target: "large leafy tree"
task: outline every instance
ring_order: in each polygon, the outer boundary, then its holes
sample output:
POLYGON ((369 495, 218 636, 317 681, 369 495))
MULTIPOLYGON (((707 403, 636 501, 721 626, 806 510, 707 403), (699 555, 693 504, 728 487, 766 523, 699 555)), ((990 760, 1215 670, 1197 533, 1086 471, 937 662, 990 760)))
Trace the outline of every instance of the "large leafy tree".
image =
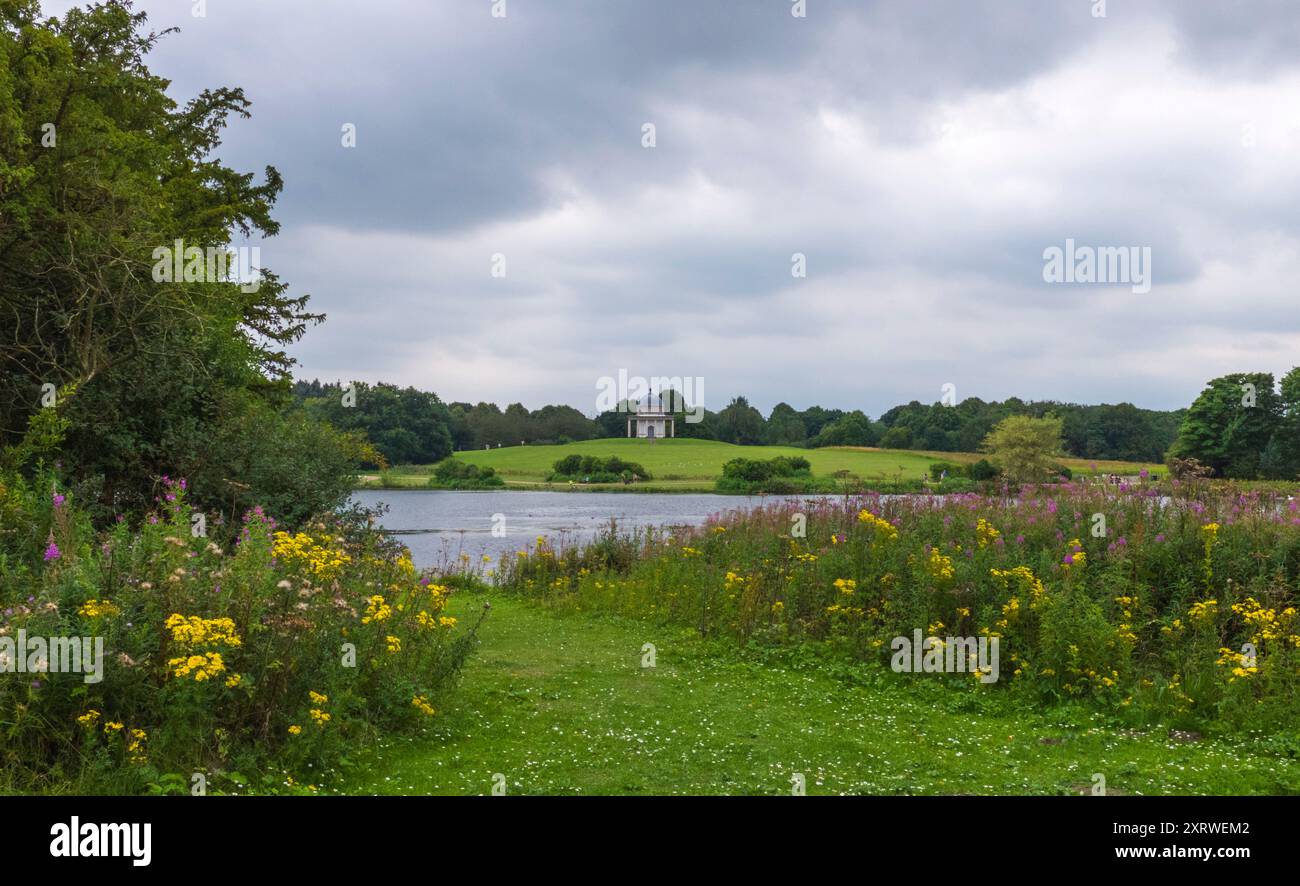
POLYGON ((860 411, 854 411, 823 427, 815 442, 816 446, 874 446, 878 441, 878 433, 868 417, 860 411))
POLYGON ((565 405, 547 405, 532 413, 534 427, 541 440, 549 442, 560 442, 586 440, 592 438, 596 432, 595 423, 573 407, 565 405))
POLYGON ((817 406, 813 406, 798 414, 809 438, 815 438, 825 426, 841 418, 846 413, 837 409, 827 409, 817 406))
POLYGON ((1300 476, 1300 367, 1295 367, 1280 380, 1281 415, 1274 434, 1261 458, 1260 475, 1274 479, 1293 480, 1300 476))
POLYGON ((759 444, 763 442, 765 431, 765 422, 760 412, 749 404, 745 397, 739 395, 717 414, 716 433, 718 439, 724 442, 746 445, 759 444))
MULTIPOLYGON (((165 34, 147 30, 146 16, 124 0, 69 11, 62 19, 40 20, 37 0, 18 0, 0 5, 0 444, 11 446, 23 438, 36 411, 50 407, 49 385, 60 391, 53 405, 67 426, 57 453, 67 471, 96 488, 103 508, 120 511, 149 502, 159 474, 201 475, 193 493, 201 500, 250 504, 259 491, 238 478, 240 463, 264 450, 229 451, 229 427, 246 426, 249 414, 260 415, 260 433, 274 437, 288 399, 289 346, 320 318, 269 271, 255 291, 221 279, 155 281, 155 249, 175 244, 226 249, 236 236, 270 237, 279 229, 270 212, 283 183, 272 166, 259 177, 225 167, 214 155, 229 119, 248 116, 250 103, 239 88, 213 88, 180 105, 167 94, 169 82, 149 71, 145 57, 165 34)), ((337 493, 303 488, 290 473, 269 470, 279 487, 321 504, 337 493)), ((344 441, 323 435, 313 445, 348 448, 344 441)))
POLYGON ((769 415, 766 426, 766 443, 773 445, 787 445, 802 446, 806 444, 808 437, 806 428, 798 413, 788 404, 783 402, 777 404, 769 415))
MULTIPOLYGON (((305 402, 308 412, 340 429, 353 431, 369 440, 388 464, 424 464, 437 462, 449 456, 453 449, 451 413, 436 394, 411 387, 402 388, 386 383, 372 385, 358 382, 345 389, 339 385, 317 385, 318 394, 305 402)), ((312 388, 299 384, 298 392, 310 392, 312 388)))
POLYGON ((1274 388, 1274 379, 1271 373, 1235 373, 1211 380, 1188 410, 1183 420, 1178 437, 1170 451, 1170 458, 1193 458, 1210 467, 1220 476, 1236 478, 1255 478, 1260 472, 1261 461, 1282 421, 1282 402, 1274 388))

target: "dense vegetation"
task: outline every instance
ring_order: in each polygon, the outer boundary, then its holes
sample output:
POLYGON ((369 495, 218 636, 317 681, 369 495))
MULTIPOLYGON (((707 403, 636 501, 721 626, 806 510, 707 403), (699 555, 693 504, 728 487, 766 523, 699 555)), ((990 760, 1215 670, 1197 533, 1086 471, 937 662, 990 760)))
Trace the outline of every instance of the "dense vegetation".
POLYGON ((547 480, 554 481, 568 481, 586 483, 638 482, 652 480, 651 474, 639 463, 624 460, 616 456, 603 457, 572 454, 556 461, 553 466, 553 472, 547 480))
POLYGON ((1277 387, 1271 373, 1239 373, 1213 379, 1188 410, 1170 454, 1170 458, 1195 460, 1218 476, 1233 478, 1293 480, 1300 476, 1300 366, 1286 374, 1277 387))
POLYGON ((144 58, 159 38, 125 2, 71 10, 61 21, 41 22, 35 0, 0 6, 0 317, 0 437, 5 469, 31 471, 38 461, 61 464, 61 473, 98 526, 153 505, 162 474, 188 477, 191 501, 232 521, 255 503, 274 508, 280 519, 295 523, 341 502, 348 492, 355 462, 367 449, 361 440, 289 409, 291 360, 284 349, 321 318, 268 269, 255 286, 188 270, 181 279, 155 281, 155 252, 181 241, 199 253, 227 254, 235 236, 270 237, 279 230, 270 213, 283 184, 277 170, 267 166, 260 180, 214 159, 221 132, 231 118, 248 117, 249 102, 239 88, 212 88, 180 106, 164 92, 169 83, 148 70, 144 58))
POLYGON ((5 604, 2 641, 40 638, 49 648, 28 650, 0 641, 0 718, 5 724, 0 790, 49 791, 190 793, 201 775, 209 792, 316 791, 322 779, 333 778, 348 751, 371 742, 377 732, 426 722, 475 642, 475 624, 465 629, 443 612, 453 587, 418 576, 405 550, 369 528, 364 514, 325 516, 291 533, 257 507, 224 532, 196 537, 185 481, 165 479, 159 504, 137 530, 124 521, 105 533, 95 533, 85 512, 46 475, 33 484, 0 482, 0 598, 5 604), (90 658, 77 670, 58 669, 53 638, 84 638, 102 643, 97 679, 88 680, 90 658), (44 657, 53 673, 30 673, 44 657), (17 657, 22 657, 29 674, 15 675, 17 657))
POLYGON ((436 398, 384 388, 365 389, 358 423, 317 403, 294 404, 286 347, 322 318, 267 269, 254 281, 227 274, 234 236, 271 237, 279 228, 270 214, 282 182, 274 167, 257 176, 228 168, 214 157, 227 121, 250 113, 241 90, 217 87, 179 106, 166 93, 169 83, 148 70, 146 56, 160 38, 128 2, 106 2, 43 21, 36 0, 0 4, 0 675, 0 790, 191 792, 200 776, 216 791, 307 789, 379 729, 426 721, 475 639, 442 611, 452 586, 418 577, 407 554, 371 527, 376 515, 340 512, 361 464, 383 461, 365 435, 416 458, 450 453, 450 439, 438 436, 436 398), (184 269, 180 275, 158 270, 169 249, 184 269))
POLYGON ((481 466, 467 463, 450 457, 435 466, 433 475, 426 484, 431 488, 454 489, 468 490, 473 489, 486 489, 504 486, 504 479, 496 475, 495 469, 489 466, 481 466))
MULTIPOLYGON (((747 445, 760 444, 815 448, 830 446, 878 446, 882 448, 953 452, 974 452, 993 427, 1009 416, 1019 415, 1040 418, 1053 414, 1061 419, 1064 454, 1079 458, 1160 462, 1175 437, 1182 413, 1145 410, 1126 404, 1089 406, 1052 402, 1023 401, 1014 398, 998 403, 969 398, 954 405, 910 403, 889 409, 875 422, 861 412, 812 407, 801 412, 784 403, 777 404, 766 419, 741 396, 718 413, 706 412, 702 422, 689 426, 680 412, 677 425, 679 435, 747 445)), ((604 436, 622 436, 627 414, 608 413, 597 418, 604 436)))
POLYGON ((779 456, 766 460, 739 458, 732 459, 723 464, 722 475, 716 482, 718 492, 743 492, 786 493, 814 491, 814 485, 810 462, 805 458, 798 456, 790 457, 779 456))
POLYGON ((380 467, 395 464, 435 463, 452 453, 449 411, 436 395, 409 387, 400 389, 393 385, 357 383, 345 390, 336 386, 299 382, 294 387, 294 393, 308 415, 329 423, 341 430, 354 432, 368 440, 382 458, 368 460, 369 466, 380 467))
POLYGON ((631 536, 610 532, 586 547, 558 550, 545 543, 501 564, 503 587, 547 604, 614 613, 693 629, 706 636, 731 636, 762 647, 815 642, 855 660, 891 667, 898 637, 935 636, 940 657, 955 638, 999 638, 1001 667, 996 681, 981 680, 973 662, 962 662, 956 673, 896 674, 895 680, 933 679, 972 693, 1006 693, 1024 705, 1088 704, 1121 724, 1291 734, 1300 718, 1300 628, 1295 589, 1300 578, 1300 511, 1285 496, 1174 485, 1024 487, 1015 495, 815 500, 732 514, 712 525, 631 536))
MULTIPOLYGON (((766 418, 743 397, 736 397, 719 412, 704 410, 700 421, 688 421, 691 405, 675 397, 676 437, 740 444, 801 447, 860 446, 951 452, 973 452, 997 423, 1010 416, 1057 417, 1062 421, 1063 454, 1079 458, 1160 462, 1177 433, 1184 411, 1166 412, 1139 409, 1129 404, 1089 406, 1051 402, 1026 402, 1013 398, 1000 403, 971 398, 952 406, 914 402, 888 410, 875 422, 862 412, 812 407, 798 412, 786 403, 777 404, 766 418)), ((311 414, 332 421, 341 429, 366 431, 389 465, 430 463, 439 459, 448 439, 457 452, 526 444, 562 444, 600 438, 623 438, 635 404, 627 402, 590 420, 572 406, 550 405, 531 412, 518 402, 502 410, 494 404, 454 402, 444 406, 436 395, 383 384, 371 387, 357 382, 354 391, 386 392, 379 402, 349 409, 342 405, 347 386, 299 381, 294 391, 301 400, 312 405, 311 414), (402 400, 422 404, 412 413, 398 404, 402 400), (421 442, 435 447, 433 453, 416 451, 421 442)))

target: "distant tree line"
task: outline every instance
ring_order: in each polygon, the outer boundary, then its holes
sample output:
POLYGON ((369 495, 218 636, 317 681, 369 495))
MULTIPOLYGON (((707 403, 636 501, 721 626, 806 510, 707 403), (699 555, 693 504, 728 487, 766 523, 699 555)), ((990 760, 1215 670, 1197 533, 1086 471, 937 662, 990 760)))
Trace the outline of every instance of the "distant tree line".
MULTIPOLYGON (((953 406, 915 401, 892 408, 875 421, 859 410, 849 411, 812 406, 801 411, 782 401, 765 417, 742 396, 735 398, 721 411, 702 410, 697 422, 693 405, 678 397, 664 396, 675 419, 675 436, 747 445, 781 445, 798 447, 861 446, 948 452, 974 452, 997 423, 1011 416, 1060 417, 1065 455, 1086 458, 1158 462, 1178 437, 1187 410, 1159 411, 1140 409, 1130 404, 1083 405, 1013 398, 1000 402, 969 398, 953 406)), ((293 390, 311 416, 327 420, 345 431, 362 431, 390 464, 430 463, 458 451, 528 444, 558 444, 600 438, 624 437, 636 404, 628 402, 590 419, 572 406, 550 405, 531 411, 517 402, 502 409, 494 403, 442 402, 435 394, 389 384, 357 385, 299 381, 293 390)))
MULTIPOLYGON (((702 422, 691 424, 684 421, 690 405, 677 413, 677 435, 745 445, 781 445, 811 448, 831 446, 860 446, 948 452, 975 452, 992 429, 1005 418, 1018 415, 1039 418, 1054 415, 1062 420, 1065 454, 1075 457, 1138 461, 1160 461, 1177 436, 1185 410, 1161 411, 1141 409, 1131 404, 1078 405, 1051 401, 1024 401, 1014 397, 1001 402, 969 398, 953 406, 915 401, 892 408, 873 421, 860 410, 847 411, 814 406, 799 412, 787 403, 778 403, 766 418, 743 397, 737 397, 718 413, 705 410, 702 422)), ((604 436, 623 436, 628 415, 611 411, 596 418, 604 436)))
POLYGON ((384 383, 327 383, 298 381, 293 390, 307 414, 326 420, 341 430, 364 432, 388 465, 436 463, 455 451, 524 444, 566 443, 600 437, 598 424, 571 406, 554 405, 531 411, 516 402, 504 410, 492 403, 443 402, 435 393, 384 383))

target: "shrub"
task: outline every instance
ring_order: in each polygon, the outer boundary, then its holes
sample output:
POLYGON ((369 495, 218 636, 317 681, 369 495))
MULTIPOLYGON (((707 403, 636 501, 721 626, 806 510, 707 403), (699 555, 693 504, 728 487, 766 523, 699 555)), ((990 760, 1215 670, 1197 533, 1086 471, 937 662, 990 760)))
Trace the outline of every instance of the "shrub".
MULTIPOLYGON (((5 722, 4 787, 21 790, 57 789, 69 780, 83 792, 135 792, 189 784, 191 772, 207 773, 212 790, 230 790, 238 772, 259 791, 317 782, 345 753, 368 742, 378 727, 395 728, 428 721, 475 642, 477 625, 461 628, 444 610, 452 589, 417 575, 406 549, 369 527, 364 512, 317 518, 291 534, 256 507, 236 525, 210 524, 208 537, 195 536, 185 481, 163 479, 156 509, 137 529, 124 520, 98 536, 72 499, 44 475, 30 486, 10 477, 0 484, 0 600, 6 637, 92 637, 102 641, 102 681, 86 683, 82 673, 47 673, 0 681, 0 717, 5 722)), ((1 669, 11 670, 16 650, 0 642, 1 669)))
POLYGON ((583 456, 576 454, 572 454, 554 462, 553 468, 554 473, 561 476, 574 476, 583 472, 583 456))
POLYGON ((790 457, 780 456, 767 460, 758 460, 743 458, 732 459, 724 464, 722 476, 729 479, 751 482, 761 482, 774 477, 792 477, 810 474, 811 464, 806 458, 799 456, 790 457))
POLYGON ((504 485, 504 480, 497 475, 494 468, 487 466, 481 466, 449 457, 435 466, 433 474, 425 485, 431 488, 462 489, 479 489, 500 487, 504 485))
POLYGON ((599 483, 645 481, 653 479, 651 474, 641 464, 623 460, 616 456, 604 458, 597 456, 583 456, 572 454, 554 462, 553 472, 547 479, 551 481, 560 481, 569 480, 587 483, 599 483))
POLYGON ((957 463, 942 461, 930 463, 929 468, 930 478, 937 483, 946 472, 948 477, 954 478, 967 475, 967 470, 965 466, 957 463))
POLYGON ((715 489, 720 492, 733 493, 765 492, 775 494, 789 494, 812 491, 819 487, 812 479, 810 462, 802 456, 780 456, 767 460, 758 460, 743 458, 732 459, 724 464, 722 474, 715 483, 715 489))
POLYGON ((986 436, 980 450, 990 453, 990 461, 1015 483, 1041 482, 1053 475, 1054 458, 1061 452, 1063 420, 1053 416, 1038 418, 1013 414, 999 422, 986 436))

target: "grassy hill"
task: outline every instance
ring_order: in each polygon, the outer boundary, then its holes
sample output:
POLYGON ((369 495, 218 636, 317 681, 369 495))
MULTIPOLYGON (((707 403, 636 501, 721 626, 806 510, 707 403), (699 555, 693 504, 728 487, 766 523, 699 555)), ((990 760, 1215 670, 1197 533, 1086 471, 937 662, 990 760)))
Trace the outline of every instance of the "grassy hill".
MULTIPOLYGON (((638 439, 611 438, 556 445, 529 445, 456 453, 456 459, 495 469, 511 488, 568 488, 566 483, 547 487, 545 481, 555 461, 570 454, 612 456, 642 464, 654 477, 653 483, 637 484, 636 491, 711 491, 724 463, 733 458, 768 459, 781 455, 807 457, 816 477, 845 470, 867 481, 889 482, 927 477, 929 465, 936 461, 973 462, 982 456, 971 453, 950 453, 851 447, 812 449, 778 446, 740 446, 712 441, 688 439, 663 439, 652 442, 638 439)), ((1069 458, 1061 460, 1076 473, 1089 473, 1095 463, 1097 472, 1135 474, 1142 468, 1163 472, 1163 466, 1116 462, 1097 462, 1069 458)), ((387 476, 391 485, 423 486, 431 472, 428 466, 397 468, 387 476)), ((365 485, 374 485, 379 477, 364 477, 365 485)), ((602 488, 626 488, 620 485, 602 488)))

